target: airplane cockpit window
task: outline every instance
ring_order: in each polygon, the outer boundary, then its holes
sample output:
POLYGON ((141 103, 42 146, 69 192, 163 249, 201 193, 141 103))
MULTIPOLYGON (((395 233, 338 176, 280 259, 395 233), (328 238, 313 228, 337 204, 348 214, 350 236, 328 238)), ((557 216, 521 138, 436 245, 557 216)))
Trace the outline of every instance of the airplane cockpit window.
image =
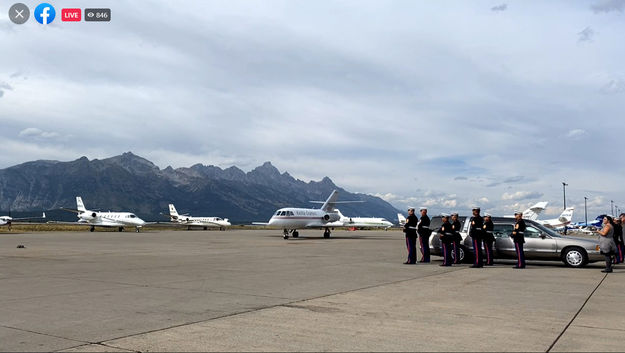
POLYGON ((136 217, 133 213, 132 215, 131 213, 130 218, 136 218, 136 217))

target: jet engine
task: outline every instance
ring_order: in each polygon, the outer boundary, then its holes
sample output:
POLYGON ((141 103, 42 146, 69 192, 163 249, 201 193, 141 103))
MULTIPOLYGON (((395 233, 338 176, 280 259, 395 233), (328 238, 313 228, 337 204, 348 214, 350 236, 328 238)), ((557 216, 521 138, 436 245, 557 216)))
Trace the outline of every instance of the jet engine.
POLYGON ((339 220, 340 220, 340 215, 337 213, 331 213, 329 214, 325 214, 322 218, 324 222, 335 222, 339 220))

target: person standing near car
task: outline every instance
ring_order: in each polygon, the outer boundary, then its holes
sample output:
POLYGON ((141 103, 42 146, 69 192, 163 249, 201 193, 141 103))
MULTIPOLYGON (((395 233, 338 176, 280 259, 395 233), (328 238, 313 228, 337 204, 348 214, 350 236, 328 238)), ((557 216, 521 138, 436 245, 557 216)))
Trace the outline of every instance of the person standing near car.
POLYGON ((618 252, 621 257, 621 263, 625 262, 625 213, 620 213, 619 218, 621 221, 621 230, 622 228, 621 235, 621 242, 620 244, 616 244, 617 249, 618 247, 618 252))
POLYGON ((454 260, 454 264, 460 264, 460 245, 462 238, 460 232, 461 228, 461 224, 458 219, 458 213, 452 213, 451 218, 451 224, 453 236, 453 248, 454 260))
POLYGON ((606 268, 600 272, 607 273, 612 273, 612 256, 616 249, 616 245, 614 241, 614 228, 612 224, 613 222, 611 217, 606 215, 603 219, 603 227, 598 231, 599 235, 599 239, 600 253, 604 255, 606 263, 606 268))
POLYGON ((443 222, 438 232, 442 248, 443 258, 443 263, 439 266, 452 266, 451 249, 452 248, 454 233, 453 235, 452 225, 449 221, 449 217, 446 213, 441 215, 443 222))
POLYGON ((418 219, 415 214, 415 208, 411 207, 408 210, 408 216, 403 230, 405 234, 407 250, 408 250, 408 254, 407 261, 403 264, 416 264, 416 249, 417 229, 418 219))
POLYGON ((430 257, 429 238, 431 234, 430 225, 430 219, 427 215, 427 207, 420 207, 421 218, 420 219, 417 226, 417 230, 419 238, 421 251, 422 255, 420 262, 425 263, 430 263, 430 257))
POLYGON ((514 214, 516 221, 514 228, 512 232, 512 237, 514 242, 517 255, 517 264, 512 268, 517 269, 522 269, 526 267, 523 246, 525 242, 524 235, 526 229, 526 225, 523 219, 523 212, 518 211, 514 214))
POLYGON ((615 218, 613 224, 614 228, 614 232, 613 236, 615 243, 616 247, 614 259, 614 264, 619 264, 623 262, 623 230, 620 218, 615 218))
POLYGON ((484 218, 483 233, 483 244, 485 255, 485 266, 493 266, 494 262, 493 261, 493 245, 495 241, 494 234, 493 235, 494 226, 491 215, 486 213, 484 218))
POLYGON ((475 206, 472 210, 473 215, 470 220, 470 227, 469 234, 472 238, 474 253, 474 264, 470 267, 475 268, 479 268, 483 267, 482 252, 483 228, 483 219, 480 215, 480 208, 475 206))

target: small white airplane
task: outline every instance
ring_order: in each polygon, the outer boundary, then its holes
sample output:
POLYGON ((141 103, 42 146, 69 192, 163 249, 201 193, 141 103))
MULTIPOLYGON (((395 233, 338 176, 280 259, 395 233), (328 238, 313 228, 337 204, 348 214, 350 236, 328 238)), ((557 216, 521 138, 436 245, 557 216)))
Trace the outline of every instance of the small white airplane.
POLYGON ((133 213, 127 212, 104 212, 94 211, 86 209, 81 197, 76 197, 77 210, 62 208, 64 210, 77 213, 79 219, 78 222, 51 222, 49 223, 64 224, 71 224, 86 225, 90 226, 90 232, 94 231, 96 227, 118 228, 119 233, 123 231, 125 227, 135 227, 137 233, 141 230, 139 229, 147 223, 133 213))
POLYGON ((334 228, 339 227, 362 228, 383 228, 387 229, 393 226, 393 224, 384 218, 364 217, 347 217, 342 214, 338 208, 336 211, 339 214, 340 218, 338 221, 327 224, 334 228))
POLYGON ((169 204, 170 220, 175 223, 186 226, 188 230, 189 229, 194 226, 197 227, 203 227, 205 231, 209 227, 217 227, 222 230, 231 225, 231 224, 227 218, 225 219, 218 217, 193 217, 186 214, 179 215, 173 204, 169 204))
POLYGON ((334 190, 325 202, 319 201, 310 201, 314 203, 322 203, 321 208, 317 209, 295 208, 282 208, 276 211, 267 223, 257 222, 253 222, 254 225, 261 225, 284 228, 283 238, 288 239, 290 234, 296 239, 299 235, 297 229, 308 228, 325 228, 324 234, 324 238, 329 238, 331 234, 332 223, 340 220, 340 215, 335 208, 335 204, 342 203, 364 202, 362 201, 349 201, 337 202, 338 191, 334 190))
POLYGON ((547 227, 552 228, 557 228, 566 226, 570 224, 573 216, 574 207, 567 207, 558 218, 551 219, 545 220, 534 220, 537 222, 547 227))
POLYGON ((11 231, 13 222, 17 221, 21 221, 37 219, 45 219, 46 217, 45 211, 41 217, 30 217, 14 218, 10 216, 0 216, 0 226, 8 226, 8 230, 11 231))
POLYGON ((406 222, 406 218, 402 213, 398 213, 397 215, 399 224, 400 226, 404 226, 406 222))
MULTIPOLYGON (((539 216, 541 212, 545 210, 548 204, 548 202, 539 202, 534 205, 523 211, 523 219, 537 221, 539 216)), ((508 215, 503 217, 508 217, 512 218, 515 216, 513 215, 508 215)))

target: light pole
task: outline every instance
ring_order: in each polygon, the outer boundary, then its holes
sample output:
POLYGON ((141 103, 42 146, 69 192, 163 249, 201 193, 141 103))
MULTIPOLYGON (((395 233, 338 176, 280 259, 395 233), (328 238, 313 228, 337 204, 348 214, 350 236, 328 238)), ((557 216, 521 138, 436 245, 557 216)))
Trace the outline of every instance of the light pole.
POLYGON ((586 228, 588 226, 587 217, 587 201, 588 197, 584 197, 584 206, 585 220, 585 224, 586 228))
POLYGON ((568 184, 564 182, 562 182, 563 188, 563 207, 564 205, 563 209, 566 209, 566 186, 568 186, 568 184))
POLYGON ((614 216, 614 211, 613 206, 614 202, 613 200, 609 201, 611 202, 611 215, 614 216))

